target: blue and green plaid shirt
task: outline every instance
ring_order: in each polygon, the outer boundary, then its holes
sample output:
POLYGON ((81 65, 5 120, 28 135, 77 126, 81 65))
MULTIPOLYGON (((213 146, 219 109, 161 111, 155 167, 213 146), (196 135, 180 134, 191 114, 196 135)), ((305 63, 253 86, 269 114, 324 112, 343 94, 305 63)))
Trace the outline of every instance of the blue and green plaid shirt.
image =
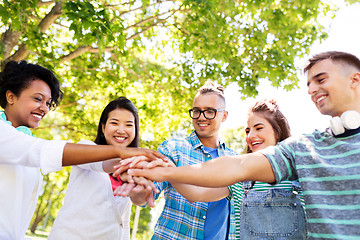
MULTIPOLYGON (((164 208, 156 224, 153 239, 174 239, 204 239, 204 227, 208 203, 204 202, 199 202, 191 203, 183 197, 173 188, 169 182, 163 182, 161 183, 155 183, 160 192, 164 190, 164 195, 166 200, 164 208)), ((195 164, 205 162, 211 159, 210 154, 204 150, 204 147, 196 135, 194 130, 186 139, 173 139, 164 141, 159 147, 158 150, 172 160, 176 166, 182 166, 195 164)), ((228 239, 230 240, 235 239, 235 229, 234 206, 233 200, 230 200, 230 226, 228 239)), ((236 155, 236 153, 230 149, 225 147, 224 143, 220 142, 218 149, 219 156, 230 155, 236 155)), ((157 200, 160 194, 154 194, 154 196, 157 200)))

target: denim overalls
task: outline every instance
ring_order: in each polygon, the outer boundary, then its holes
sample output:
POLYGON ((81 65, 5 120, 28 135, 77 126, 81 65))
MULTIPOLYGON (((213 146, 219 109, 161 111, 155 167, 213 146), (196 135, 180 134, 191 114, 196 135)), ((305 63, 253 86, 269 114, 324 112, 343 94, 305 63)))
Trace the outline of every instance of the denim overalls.
POLYGON ((299 198, 298 194, 300 187, 299 182, 292 182, 293 191, 282 189, 270 189, 266 191, 260 191, 250 190, 256 182, 243 182, 244 194, 241 204, 240 219, 240 239, 290 239, 307 239, 307 234, 305 213, 299 198))

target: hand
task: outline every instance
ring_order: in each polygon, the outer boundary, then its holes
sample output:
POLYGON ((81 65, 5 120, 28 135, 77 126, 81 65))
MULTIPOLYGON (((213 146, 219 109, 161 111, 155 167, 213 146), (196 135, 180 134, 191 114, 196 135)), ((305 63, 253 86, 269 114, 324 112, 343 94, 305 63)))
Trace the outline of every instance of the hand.
MULTIPOLYGON (((148 158, 144 156, 137 156, 122 160, 121 160, 119 164, 113 167, 116 169, 113 173, 113 176, 116 177, 117 177, 125 172, 130 168, 130 164, 133 162, 147 162, 148 160, 148 158)), ((122 181, 129 182, 133 182, 132 178, 131 177, 128 179, 122 181)))
MULTIPOLYGON (((161 159, 159 158, 154 160, 144 157, 134 157, 126 159, 125 159, 121 161, 121 164, 125 166, 128 165, 130 169, 131 168, 152 168, 157 166, 161 166, 165 167, 170 166, 175 166, 173 162, 171 161, 166 157, 166 159, 161 159), (139 167, 140 165, 139 164, 140 162, 144 162, 142 163, 148 162, 149 164, 144 167, 139 167)), ((145 166, 146 165, 142 165, 140 166, 145 166)))
POLYGON ((135 156, 144 156, 148 158, 150 160, 163 159, 164 161, 168 158, 159 152, 154 150, 141 148, 125 147, 127 148, 119 147, 118 146, 119 156, 122 160, 123 159, 129 158, 135 156))
POLYGON ((128 172, 130 175, 140 177, 144 177, 151 180, 158 182, 169 181, 171 176, 172 171, 174 168, 172 167, 168 168, 158 167, 154 167, 156 168, 148 169, 129 169, 128 172))
MULTIPOLYGON (((130 168, 142 168, 147 169, 145 168, 164 167, 173 167, 176 165, 171 161, 169 160, 165 161, 162 159, 157 159, 150 162, 148 158, 144 156, 136 156, 126 159, 122 160, 119 165, 118 165, 114 167, 118 170, 114 171, 113 176, 116 177, 126 171, 130 168)), ((131 178, 128 182, 132 182, 131 178)))
MULTIPOLYGON (((159 193, 159 190, 158 190, 153 182, 143 177, 134 177, 129 174, 126 172, 125 172, 120 175, 121 180, 125 183, 131 183, 137 185, 142 185, 145 189, 150 190, 156 193, 159 193)), ((118 194, 122 196, 128 196, 129 192, 133 189, 123 187, 125 188, 119 188, 118 194)))
POLYGON ((152 191, 148 189, 141 185, 137 185, 134 183, 123 183, 123 184, 116 189, 115 188, 114 195, 119 196, 129 196, 134 204, 139 205, 137 206, 144 205, 146 201, 150 207, 154 207, 155 205, 155 201, 154 196, 152 191))

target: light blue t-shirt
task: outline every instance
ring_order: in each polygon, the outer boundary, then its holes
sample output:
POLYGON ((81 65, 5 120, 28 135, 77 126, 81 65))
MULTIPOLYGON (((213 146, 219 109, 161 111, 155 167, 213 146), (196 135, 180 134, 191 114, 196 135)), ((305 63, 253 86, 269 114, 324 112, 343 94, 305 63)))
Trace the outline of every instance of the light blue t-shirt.
MULTIPOLYGON (((205 223, 204 228, 204 240, 215 240, 228 239, 229 219, 229 214, 230 210, 229 201, 225 198, 218 201, 213 202, 209 202, 208 209, 206 215, 205 223)), ((217 148, 210 148, 204 146, 205 151, 209 153, 213 159, 219 157, 218 153, 217 148)))

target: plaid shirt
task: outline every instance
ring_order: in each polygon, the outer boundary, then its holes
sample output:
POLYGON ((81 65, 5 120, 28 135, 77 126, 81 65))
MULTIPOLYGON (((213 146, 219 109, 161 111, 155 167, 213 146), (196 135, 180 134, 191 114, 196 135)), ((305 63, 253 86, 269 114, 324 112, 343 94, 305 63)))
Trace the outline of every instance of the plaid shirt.
MULTIPOLYGON (((191 203, 183 197, 173 188, 169 182, 164 182, 160 183, 155 183, 157 187, 160 191, 164 191, 164 195, 166 200, 164 208, 156 224, 153 239, 164 239, 168 240, 185 239, 204 239, 204 227, 208 203, 204 202, 199 202, 191 203)), ((184 139, 177 139, 167 140, 160 144, 158 150, 172 160, 176 166, 182 166, 195 164, 205 162, 211 159, 210 154, 204 150, 204 147, 196 135, 195 131, 193 131, 190 136, 184 139)), ((234 206, 233 200, 230 200, 230 226, 228 239, 230 240, 235 239, 235 229, 234 206)), ((225 147, 224 143, 220 142, 218 149, 219 156, 230 155, 236 155, 236 153, 230 149, 225 147)), ((159 197, 159 194, 153 194, 156 199, 159 197)))

